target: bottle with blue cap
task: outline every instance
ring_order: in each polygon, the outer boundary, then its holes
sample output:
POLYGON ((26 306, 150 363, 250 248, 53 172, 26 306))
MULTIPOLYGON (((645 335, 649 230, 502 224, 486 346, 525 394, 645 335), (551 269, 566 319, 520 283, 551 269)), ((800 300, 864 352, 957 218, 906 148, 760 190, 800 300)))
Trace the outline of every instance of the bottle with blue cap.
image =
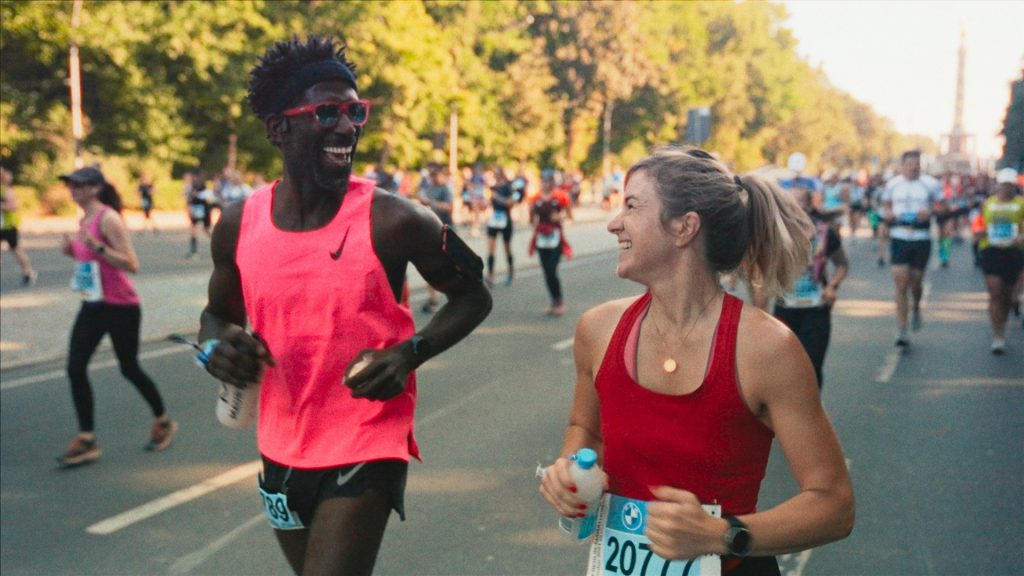
POLYGON ((597 463, 597 455, 595 451, 589 448, 583 448, 570 458, 573 462, 570 469, 570 473, 577 488, 576 496, 588 507, 583 511, 585 516, 576 518, 560 517, 559 526, 563 533, 579 542, 585 542, 595 533, 597 518, 604 486, 603 473, 597 463))

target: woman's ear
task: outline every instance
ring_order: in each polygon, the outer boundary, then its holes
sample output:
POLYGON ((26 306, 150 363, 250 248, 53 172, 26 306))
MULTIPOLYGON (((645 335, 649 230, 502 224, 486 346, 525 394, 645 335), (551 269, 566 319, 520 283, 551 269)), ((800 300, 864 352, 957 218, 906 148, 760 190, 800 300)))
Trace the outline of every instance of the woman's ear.
POLYGON ((685 247, 694 241, 700 232, 701 226, 700 216, 696 212, 690 211, 671 220, 670 229, 677 247, 685 247))

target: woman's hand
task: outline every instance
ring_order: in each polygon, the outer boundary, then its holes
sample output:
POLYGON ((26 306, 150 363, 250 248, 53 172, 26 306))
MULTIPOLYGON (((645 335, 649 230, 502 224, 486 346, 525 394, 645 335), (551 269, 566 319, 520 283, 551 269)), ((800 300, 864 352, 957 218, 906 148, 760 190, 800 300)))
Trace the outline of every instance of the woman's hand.
MULTIPOLYGON (((588 506, 577 497, 577 489, 571 475, 570 470, 572 463, 568 458, 563 457, 556 460, 551 466, 547 467, 541 480, 540 491, 542 495, 559 514, 566 517, 583 517, 588 506)), ((607 484, 607 477, 604 483, 607 484)))
POLYGON ((728 524, 725 520, 714 517, 704 510, 701 503, 693 493, 683 490, 663 486, 650 489, 657 500, 648 504, 647 528, 645 534, 651 541, 651 550, 663 558, 674 560, 692 559, 702 555, 724 553, 724 536, 728 524))

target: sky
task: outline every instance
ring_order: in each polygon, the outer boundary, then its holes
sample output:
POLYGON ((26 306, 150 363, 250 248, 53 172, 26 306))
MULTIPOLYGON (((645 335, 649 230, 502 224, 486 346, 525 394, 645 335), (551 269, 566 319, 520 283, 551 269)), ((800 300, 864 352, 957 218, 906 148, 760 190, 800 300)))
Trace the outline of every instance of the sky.
POLYGON ((798 52, 812 65, 821 67, 834 85, 871 106, 900 132, 926 135, 936 140, 950 132, 954 122, 957 66, 961 26, 966 26, 966 73, 964 122, 967 132, 975 135, 974 152, 981 158, 1000 157, 1004 139, 999 135, 1010 96, 1009 83, 1020 77, 1024 59, 1024 1, 937 0, 886 1, 808 0, 787 0, 783 2, 790 15, 787 24, 799 41, 798 52))

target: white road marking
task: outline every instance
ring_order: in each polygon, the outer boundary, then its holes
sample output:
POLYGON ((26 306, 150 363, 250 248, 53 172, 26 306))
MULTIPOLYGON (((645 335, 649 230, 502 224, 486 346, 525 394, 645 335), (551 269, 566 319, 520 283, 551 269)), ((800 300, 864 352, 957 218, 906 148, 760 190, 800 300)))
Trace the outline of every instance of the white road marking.
MULTIPOLYGON (((262 460, 254 460, 192 486, 182 489, 96 523, 86 528, 86 532, 99 535, 108 535, 177 506, 189 502, 214 491, 242 480, 254 477, 261 468, 262 460)), ((421 427, 463 406, 473 399, 487 392, 492 388, 500 384, 500 381, 495 381, 487 385, 480 387, 463 397, 459 401, 443 407, 419 420, 418 426, 421 427)))
MULTIPOLYGON (((887 353, 876 375, 875 380, 876 383, 888 383, 894 374, 898 366, 902 354, 899 350, 887 353)), ((931 282, 926 280, 922 285, 922 296, 920 304, 923 307, 930 295, 932 288, 931 282)), ((913 314, 911 309, 907 314, 913 314)))
MULTIPOLYGON (((18 378, 0 383, 0 390, 7 390, 31 384, 58 379, 62 379, 66 377, 66 371, 62 369, 60 370, 54 370, 34 375, 18 378)), ((139 354, 139 359, 142 360, 172 355, 179 353, 185 353, 189 351, 189 348, 182 346, 174 346, 150 351, 139 354)), ((110 359, 95 363, 90 365, 90 370, 96 370, 109 368, 119 366, 115 357, 110 359)))
POLYGON ((206 546, 181 558, 173 563, 169 569, 169 574, 177 576, 189 574, 195 569, 220 550, 227 546, 245 532, 259 524, 266 523, 266 515, 261 512, 206 546))
POLYGON ((574 342, 574 338, 569 338, 555 343, 550 347, 554 351, 563 351, 572 347, 574 342))
POLYGON ((797 558, 796 567, 786 573, 786 576, 802 576, 803 571, 812 553, 811 548, 800 553, 797 558))
POLYGON ((169 509, 196 499, 218 489, 245 479, 251 479, 261 468, 262 464, 261 460, 255 460, 229 470, 219 475, 187 488, 182 489, 94 524, 86 528, 86 532, 99 535, 108 535, 136 523, 161 513, 169 509))
POLYGON ((891 379, 897 367, 902 354, 896 350, 887 354, 875 378, 875 382, 880 383, 888 383, 891 379))

